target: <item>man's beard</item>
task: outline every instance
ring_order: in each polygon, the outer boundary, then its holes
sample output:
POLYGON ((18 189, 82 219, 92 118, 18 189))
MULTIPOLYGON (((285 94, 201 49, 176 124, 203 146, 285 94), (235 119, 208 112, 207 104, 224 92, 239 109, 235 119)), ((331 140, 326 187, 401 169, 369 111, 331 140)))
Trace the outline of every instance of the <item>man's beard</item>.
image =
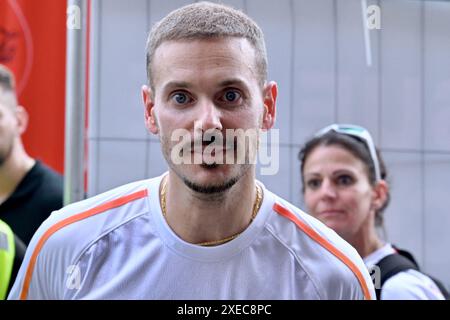
MULTIPOLYGON (((231 188, 240 179, 240 175, 231 178, 223 183, 219 185, 201 185, 197 184, 194 182, 183 176, 180 176, 185 185, 195 192, 210 195, 224 192, 231 188)), ((214 165, 205 165, 207 164, 203 165, 201 167, 213 169, 219 165, 212 164, 214 165)))
MULTIPOLYGON (((238 172, 231 177, 224 181, 219 184, 203 184, 201 185, 196 183, 187 177, 180 168, 184 165, 178 165, 174 164, 171 160, 171 155, 172 151, 170 147, 170 141, 160 136, 160 141, 163 155, 170 168, 174 171, 177 176, 182 180, 185 185, 193 191, 205 195, 209 195, 214 196, 224 192, 228 190, 236 184, 243 176, 247 174, 252 165, 247 163, 243 164, 233 164, 239 166, 238 172)), ((206 170, 214 170, 218 167, 225 164, 218 164, 214 163, 210 164, 204 163, 199 165, 206 170)), ((183 164, 186 165, 196 165, 194 164, 183 164)))
POLYGON ((0 149, 0 167, 2 167, 9 158, 11 155, 13 148, 13 144, 12 142, 8 144, 4 149, 0 149))

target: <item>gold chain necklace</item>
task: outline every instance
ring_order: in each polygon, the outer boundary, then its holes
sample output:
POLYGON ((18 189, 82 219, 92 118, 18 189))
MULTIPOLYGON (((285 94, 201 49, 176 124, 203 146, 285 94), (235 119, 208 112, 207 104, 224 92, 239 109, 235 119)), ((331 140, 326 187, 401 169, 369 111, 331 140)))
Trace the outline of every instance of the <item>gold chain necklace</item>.
MULTIPOLYGON (((260 187, 256 184, 256 197, 255 202, 253 206, 252 215, 249 224, 251 224, 255 218, 261 206, 262 202, 262 191, 260 187)), ((160 199, 162 211, 164 217, 167 222, 166 202, 167 182, 167 177, 165 177, 163 183, 162 189, 161 190, 160 199)), ((243 231, 242 231, 233 235, 220 240, 209 241, 198 243, 196 245, 205 246, 212 246, 222 244, 232 240, 239 236, 243 231)))

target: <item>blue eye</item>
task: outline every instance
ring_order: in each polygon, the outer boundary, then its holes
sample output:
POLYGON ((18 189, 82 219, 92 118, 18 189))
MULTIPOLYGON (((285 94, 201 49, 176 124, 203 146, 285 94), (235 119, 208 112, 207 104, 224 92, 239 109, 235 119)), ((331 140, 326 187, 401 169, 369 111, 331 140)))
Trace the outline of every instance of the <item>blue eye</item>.
POLYGON ((235 102, 241 98, 241 97, 240 93, 235 90, 227 90, 223 96, 223 99, 227 102, 235 102))
POLYGON ((179 92, 180 93, 175 93, 172 97, 173 100, 178 104, 185 104, 191 101, 187 94, 179 92))

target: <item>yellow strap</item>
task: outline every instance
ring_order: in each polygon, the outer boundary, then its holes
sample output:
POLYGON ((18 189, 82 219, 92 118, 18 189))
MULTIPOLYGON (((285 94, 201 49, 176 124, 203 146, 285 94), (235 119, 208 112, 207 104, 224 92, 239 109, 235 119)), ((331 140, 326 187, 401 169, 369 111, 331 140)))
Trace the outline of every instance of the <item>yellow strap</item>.
POLYGON ((10 228, 7 224, 0 220, 0 301, 6 298, 7 291, 13 267, 15 252, 14 234, 10 228))

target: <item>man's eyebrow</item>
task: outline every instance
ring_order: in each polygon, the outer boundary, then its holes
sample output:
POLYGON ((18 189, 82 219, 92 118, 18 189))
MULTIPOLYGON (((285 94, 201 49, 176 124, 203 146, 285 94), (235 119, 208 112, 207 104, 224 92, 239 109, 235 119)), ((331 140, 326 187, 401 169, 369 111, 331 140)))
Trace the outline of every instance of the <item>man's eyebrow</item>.
POLYGON ((248 85, 242 80, 238 78, 234 78, 230 79, 223 81, 218 84, 222 87, 223 87, 235 85, 243 87, 248 87, 248 85))
POLYGON ((186 89, 192 86, 187 82, 181 81, 171 81, 167 83, 162 87, 167 88, 179 88, 186 89))
MULTIPOLYGON (((233 79, 228 79, 221 82, 219 84, 220 87, 235 86, 243 87, 247 88, 248 86, 245 81, 242 80, 238 78, 231 78, 233 79)), ((163 85, 163 88, 168 89, 174 88, 187 89, 192 87, 193 86, 189 83, 184 81, 170 81, 163 85)))

